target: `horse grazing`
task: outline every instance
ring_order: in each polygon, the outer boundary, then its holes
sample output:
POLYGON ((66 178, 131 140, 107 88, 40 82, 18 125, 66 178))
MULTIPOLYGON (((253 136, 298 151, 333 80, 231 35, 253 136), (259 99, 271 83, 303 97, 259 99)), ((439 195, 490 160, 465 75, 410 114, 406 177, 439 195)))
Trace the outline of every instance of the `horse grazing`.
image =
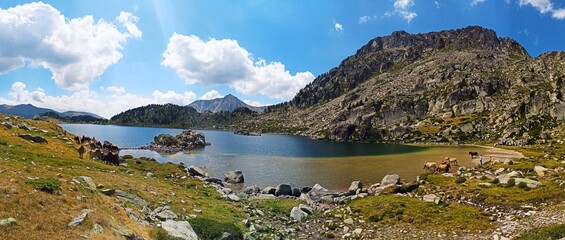
POLYGON ((469 152, 469 156, 470 155, 472 159, 477 158, 479 156, 478 152, 469 152))
POLYGON ((84 146, 84 145, 81 144, 77 149, 78 154, 79 152, 79 156, 82 160, 83 159, 83 155, 86 150, 84 146))
POLYGON ((431 172, 435 171, 437 164, 434 162, 425 162, 423 168, 424 170, 433 171, 431 172))
POLYGON ((451 167, 449 163, 444 164, 443 162, 442 164, 438 165, 436 169, 437 172, 447 172, 445 173, 449 172, 449 171, 451 167))
POLYGON ((77 144, 81 144, 81 140, 79 136, 76 136, 73 138, 77 144))
POLYGON ((449 163, 450 165, 459 166, 457 159, 458 158, 449 158, 449 163))
POLYGON ((104 162, 108 164, 113 164, 117 166, 119 166, 119 154, 115 152, 108 152, 104 154, 103 157, 104 162))
POLYGON ((91 160, 92 159, 97 159, 101 160, 103 158, 102 153, 103 152, 99 149, 91 149, 89 152, 91 160))

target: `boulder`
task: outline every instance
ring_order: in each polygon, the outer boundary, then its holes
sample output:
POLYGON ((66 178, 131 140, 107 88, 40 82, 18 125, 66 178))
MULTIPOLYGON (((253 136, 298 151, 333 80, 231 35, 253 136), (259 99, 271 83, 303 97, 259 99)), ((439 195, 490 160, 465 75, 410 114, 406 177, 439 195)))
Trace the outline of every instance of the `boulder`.
POLYGON ((180 221, 168 220, 161 223, 161 227, 171 236, 179 238, 186 240, 197 240, 199 239, 195 232, 188 221, 180 221))
POLYGON ((501 174, 496 177, 498 180, 499 178, 499 183, 503 184, 507 184, 507 183, 510 178, 521 176, 521 174, 515 171, 512 171, 512 172, 505 174, 501 174))
POLYGON ((439 204, 441 200, 442 199, 434 194, 427 194, 422 197, 422 199, 424 202, 433 203, 439 204))
POLYGON ((356 193, 358 189, 362 189, 363 188, 363 184, 359 181, 353 181, 350 186, 348 190, 349 194, 354 194, 356 193))
POLYGON ((314 211, 314 209, 308 205, 303 204, 299 204, 299 209, 308 214, 312 214, 314 211))
POLYGON ((47 140, 40 136, 27 134, 21 134, 17 136, 19 137, 30 141, 32 141, 38 143, 48 143, 47 140))
POLYGON ((488 188, 488 187, 492 187, 492 184, 487 182, 482 182, 478 184, 478 186, 488 188))
POLYGON ((263 194, 273 194, 274 196, 276 189, 273 187, 268 186, 270 187, 266 187, 260 192, 263 194))
POLYGON ((542 177, 545 176, 545 172, 549 170, 548 169, 544 167, 540 166, 535 166, 534 168, 534 172, 535 171, 537 175, 542 177))
POLYGON ((292 189, 290 185, 286 184, 280 184, 276 187, 274 195, 277 196, 287 196, 292 195, 292 189))
POLYGON ((81 224, 85 220, 87 216, 91 211, 90 209, 83 209, 81 213, 82 214, 80 214, 72 219, 68 224, 68 226, 77 226, 81 224))
POLYGON ((90 177, 86 176, 80 176, 76 178, 79 182, 84 183, 85 186, 92 192, 96 191, 97 188, 95 183, 94 182, 90 177))
POLYGON ((322 187, 320 184, 316 183, 309 192, 309 194, 314 195, 324 195, 329 194, 329 190, 322 187))
POLYGON ((255 186, 249 186, 245 188, 243 192, 247 194, 257 194, 261 192, 261 189, 259 187, 255 186))
POLYGON ((2 122, 2 124, 1 125, 5 127, 7 129, 11 129, 13 126, 11 123, 7 122, 2 122))
POLYGON ((388 174, 390 175, 386 175, 381 181, 381 186, 395 185, 399 183, 400 183, 400 176, 397 174, 388 174))
POLYGON ((18 125, 18 129, 19 128, 23 130, 29 131, 31 129, 26 125, 28 124, 22 123, 18 125))
POLYGON ((228 182, 229 183, 237 184, 244 183, 244 177, 242 173, 242 171, 238 170, 234 171, 229 171, 225 173, 224 174, 224 181, 228 182))
POLYGON ((541 182, 530 179, 524 178, 515 178, 515 184, 517 185, 521 183, 522 182, 526 183, 526 185, 530 188, 535 188, 539 187, 543 185, 541 182))
POLYGON ((199 167, 192 165, 188 167, 188 173, 192 176, 199 176, 203 177, 206 176, 206 172, 199 167))
POLYGON ((303 187, 301 190, 300 189, 301 193, 309 193, 312 189, 312 187, 305 186, 307 187, 303 187))
POLYGON ((216 178, 205 178, 204 181, 207 182, 217 184, 221 186, 225 186, 224 185, 220 179, 216 178))
POLYGON ((227 198, 232 201, 237 202, 241 200, 240 197, 235 194, 231 194, 227 195, 227 198))
POLYGON ((293 188, 292 191, 292 196, 296 197, 300 197, 301 193, 300 189, 298 188, 293 188))
POLYGON ((165 206, 163 207, 159 207, 152 211, 149 215, 150 219, 154 221, 157 220, 164 221, 169 220, 173 220, 179 217, 171 210, 169 206, 165 206))
POLYGON ((102 234, 104 233, 104 229, 100 224, 96 223, 97 224, 94 224, 91 230, 92 233, 97 234, 102 234))
POLYGON ((16 223, 16 219, 12 218, 7 218, 5 219, 1 219, 0 222, 0 226, 8 226, 12 225, 16 223))
POLYGON ((129 201, 138 205, 143 206, 147 206, 148 204, 146 201, 137 196, 136 195, 127 193, 121 190, 114 190, 114 192, 115 193, 111 194, 121 198, 129 201))
POLYGON ((309 215, 298 207, 293 207, 290 213, 290 217, 295 220, 300 222, 308 216, 309 215))

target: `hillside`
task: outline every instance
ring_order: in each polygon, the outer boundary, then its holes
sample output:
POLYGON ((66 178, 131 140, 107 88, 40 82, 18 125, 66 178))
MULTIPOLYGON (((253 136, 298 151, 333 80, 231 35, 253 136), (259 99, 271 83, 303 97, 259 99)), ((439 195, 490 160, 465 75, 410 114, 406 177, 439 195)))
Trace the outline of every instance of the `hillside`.
POLYGON ((259 107, 251 106, 238 99, 238 98, 228 93, 225 97, 208 100, 197 100, 187 106, 193 107, 197 112, 202 113, 208 111, 213 113, 222 112, 232 112, 239 108, 247 108, 253 111, 259 112, 260 113, 264 111, 265 107, 259 107))
POLYGON ((401 31, 371 40, 353 55, 343 60, 339 66, 319 76, 295 96, 291 101, 268 108, 267 113, 245 124, 280 130, 288 133, 305 135, 315 138, 351 141, 459 142, 477 140, 509 145, 520 145, 531 143, 537 139, 550 137, 552 129, 565 119, 565 104, 563 96, 565 89, 565 52, 550 52, 532 58, 520 44, 509 38, 501 38, 492 30, 476 27, 421 34, 411 34, 401 31))
POLYGON ((51 112, 56 113, 59 117, 63 118, 67 118, 82 116, 86 116, 91 117, 97 119, 105 119, 98 115, 92 113, 86 112, 70 111, 62 112, 62 113, 51 109, 43 108, 36 107, 31 104, 12 105, 2 104, 0 107, 0 113, 22 116, 22 117, 29 118, 43 114, 51 112))

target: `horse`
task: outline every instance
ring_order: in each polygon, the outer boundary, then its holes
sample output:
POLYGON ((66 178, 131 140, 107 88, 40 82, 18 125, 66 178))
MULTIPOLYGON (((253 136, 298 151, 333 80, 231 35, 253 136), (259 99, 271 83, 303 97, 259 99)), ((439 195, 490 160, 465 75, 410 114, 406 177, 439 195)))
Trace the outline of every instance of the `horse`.
POLYGON ((436 169, 437 172, 447 172, 445 173, 449 172, 449 171, 451 167, 449 163, 445 164, 441 163, 443 164, 438 165, 436 169))
POLYGON ((119 166, 119 154, 115 152, 108 152, 104 154, 103 157, 104 162, 108 164, 113 164, 117 166, 119 166))
POLYGON ((425 162, 423 168, 424 170, 433 171, 436 169, 436 165, 438 165, 434 162, 425 162))
POLYGON ((73 138, 77 144, 81 144, 81 140, 79 136, 76 136, 73 138))
POLYGON ((89 152, 91 160, 92 159, 102 159, 102 151, 99 149, 91 149, 89 152))
POLYGON ((86 150, 84 146, 84 145, 81 144, 77 149, 78 154, 79 152, 79 156, 82 160, 83 159, 83 155, 86 150))
POLYGON ((473 159, 479 156, 478 152, 469 152, 469 154, 471 157, 473 159))
POLYGON ((457 159, 458 158, 449 158, 449 163, 450 165, 459 166, 457 159))

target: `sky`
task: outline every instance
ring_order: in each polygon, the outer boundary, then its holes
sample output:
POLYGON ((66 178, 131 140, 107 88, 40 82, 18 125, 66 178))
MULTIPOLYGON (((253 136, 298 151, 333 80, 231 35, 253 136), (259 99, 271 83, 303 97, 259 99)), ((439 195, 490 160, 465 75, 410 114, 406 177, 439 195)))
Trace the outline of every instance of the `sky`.
POLYGON ((499 37, 510 37, 518 41, 534 57, 547 51, 565 51, 565 0, 558 0, 298 0, 277 1, 263 0, 234 1, 230 0, 119 0, 46 0, 42 2, 2 0, 0 4, 0 104, 14 105, 27 103, 60 111, 88 111, 108 118, 125 110, 149 104, 173 103, 179 105, 186 105, 196 100, 216 98, 231 94, 252 105, 268 105, 290 100, 301 89, 317 76, 330 70, 373 38, 401 30, 411 33, 423 33, 476 25, 495 30, 499 37))

